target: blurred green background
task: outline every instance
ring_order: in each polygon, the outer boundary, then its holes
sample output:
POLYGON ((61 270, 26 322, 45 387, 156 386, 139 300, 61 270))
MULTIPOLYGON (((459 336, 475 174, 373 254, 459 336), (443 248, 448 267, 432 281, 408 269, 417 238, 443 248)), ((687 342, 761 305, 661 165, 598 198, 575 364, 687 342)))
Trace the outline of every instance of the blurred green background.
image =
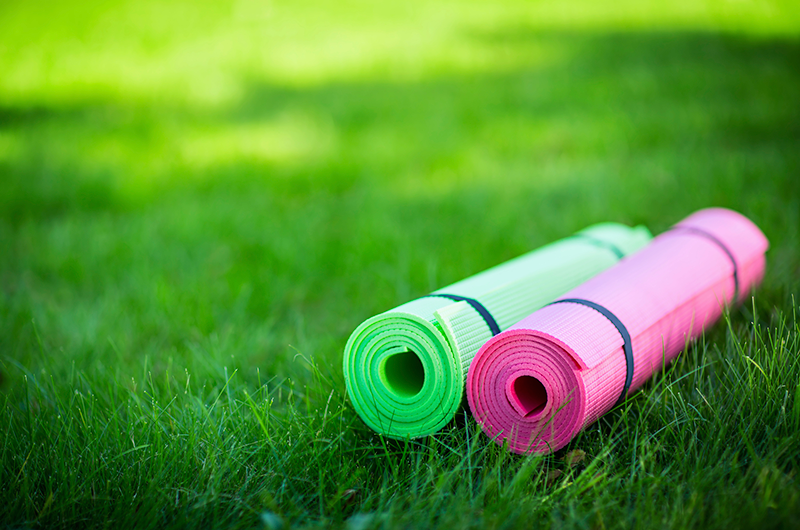
POLYGON ((741 0, 594 2, 473 1, 323 2, 318 0, 189 2, 176 0, 58 2, 2 0, 0 8, 0 389, 6 401, 3 423, 10 423, 26 376, 52 377, 54 393, 71 391, 76 373, 89 384, 167 373, 191 373, 200 386, 218 390, 235 368, 245 389, 265 380, 300 387, 313 379, 312 358, 342 401, 341 352, 348 335, 365 318, 596 222, 644 223, 656 233, 706 205, 731 207, 753 218, 772 241, 767 278, 757 302, 764 311, 791 310, 800 272, 800 3, 741 0))
POLYGON ((168 355, 193 360, 193 348, 228 351, 246 366, 291 376, 292 346, 337 365, 346 335, 365 317, 601 220, 643 223, 658 232, 697 208, 713 205, 737 208, 764 227, 776 248, 770 278, 797 276, 800 181, 800 5, 740 1, 595 3, 499 2, 238 2, 3 2, 0 8, 0 269, 2 273, 2 347, 6 356, 32 364, 32 321, 36 321, 42 340, 83 368, 108 361, 136 367, 147 354, 157 363, 168 355))

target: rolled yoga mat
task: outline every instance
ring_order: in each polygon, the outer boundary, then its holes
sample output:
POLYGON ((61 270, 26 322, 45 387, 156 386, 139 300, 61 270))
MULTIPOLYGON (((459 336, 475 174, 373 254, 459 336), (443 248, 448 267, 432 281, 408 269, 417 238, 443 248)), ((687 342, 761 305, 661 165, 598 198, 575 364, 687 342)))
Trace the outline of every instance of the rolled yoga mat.
POLYGON ((561 299, 531 314, 482 346, 470 366, 466 391, 471 411, 486 433, 501 445, 506 440, 510 449, 519 453, 535 452, 544 453, 560 449, 585 428, 624 399, 720 317, 726 304, 741 302, 762 279, 768 242, 760 230, 744 216, 729 210, 714 208, 698 211, 652 241, 647 247, 564 295, 561 299))
POLYGON ((356 411, 369 427, 392 438, 418 437, 431 434, 439 430, 453 418, 463 402, 466 369, 480 346, 488 339, 526 315, 647 244, 652 237, 645 227, 632 228, 614 223, 605 223, 590 227, 570 237, 551 244, 366 320, 350 336, 344 352, 344 374, 348 392, 356 411))

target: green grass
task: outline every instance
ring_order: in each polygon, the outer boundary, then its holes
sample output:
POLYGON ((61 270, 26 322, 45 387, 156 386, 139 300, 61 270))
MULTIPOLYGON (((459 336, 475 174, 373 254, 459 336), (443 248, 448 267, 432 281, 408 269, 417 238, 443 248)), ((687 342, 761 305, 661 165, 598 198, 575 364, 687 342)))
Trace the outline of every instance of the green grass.
POLYGON ((0 15, 0 525, 15 528, 252 528, 344 526, 348 528, 469 527, 691 528, 800 526, 800 11, 792 2, 620 2, 606 9, 596 2, 477 1, 212 3, 153 2, 1 2, 0 15), (772 241, 765 282, 751 303, 734 311, 625 406, 610 413, 555 456, 521 457, 503 452, 466 417, 434 437, 405 444, 384 440, 362 425, 346 399, 340 363, 346 337, 364 318, 599 221, 643 223, 658 233, 699 207, 731 207, 754 219, 772 241))

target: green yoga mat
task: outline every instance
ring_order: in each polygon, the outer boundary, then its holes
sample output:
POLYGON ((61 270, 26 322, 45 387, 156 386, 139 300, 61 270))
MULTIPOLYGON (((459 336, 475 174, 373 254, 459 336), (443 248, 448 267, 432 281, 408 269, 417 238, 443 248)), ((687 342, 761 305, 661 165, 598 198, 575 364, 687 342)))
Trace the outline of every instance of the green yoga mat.
POLYGON ((652 236, 643 225, 633 228, 614 223, 604 223, 589 227, 570 237, 555 242, 366 320, 350 336, 344 351, 344 374, 348 393, 356 411, 368 426, 380 433, 398 439, 426 436, 439 430, 453 418, 462 404, 467 370, 478 349, 491 337, 647 244, 652 236))

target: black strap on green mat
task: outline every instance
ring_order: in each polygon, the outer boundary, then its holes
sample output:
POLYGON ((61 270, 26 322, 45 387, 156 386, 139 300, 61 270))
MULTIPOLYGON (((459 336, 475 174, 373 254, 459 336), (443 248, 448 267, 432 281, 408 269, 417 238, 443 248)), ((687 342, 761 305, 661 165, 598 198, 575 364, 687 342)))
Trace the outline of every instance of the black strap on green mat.
POLYGON ((589 242, 595 246, 606 249, 610 251, 619 259, 625 258, 625 253, 618 247, 612 243, 602 240, 586 234, 581 233, 577 233, 570 237, 577 238, 585 240, 589 242))
POLYGON ((433 293, 422 297, 440 297, 449 299, 455 301, 465 301, 475 309, 482 317, 488 326, 492 333, 492 336, 496 335, 500 333, 500 329, 496 321, 489 311, 478 301, 474 299, 457 295, 441 293, 433 293))
MULTIPOLYGON (((433 293, 422 297, 441 297, 456 301, 465 301, 475 309, 482 317, 490 329, 493 336, 500 333, 500 329, 496 321, 489 311, 476 299, 455 295, 443 293, 433 293)), ((586 234, 578 233, 570 237, 573 237, 585 240, 595 246, 609 250, 619 259, 625 258, 625 254, 621 249, 612 243, 596 238, 586 234)))

